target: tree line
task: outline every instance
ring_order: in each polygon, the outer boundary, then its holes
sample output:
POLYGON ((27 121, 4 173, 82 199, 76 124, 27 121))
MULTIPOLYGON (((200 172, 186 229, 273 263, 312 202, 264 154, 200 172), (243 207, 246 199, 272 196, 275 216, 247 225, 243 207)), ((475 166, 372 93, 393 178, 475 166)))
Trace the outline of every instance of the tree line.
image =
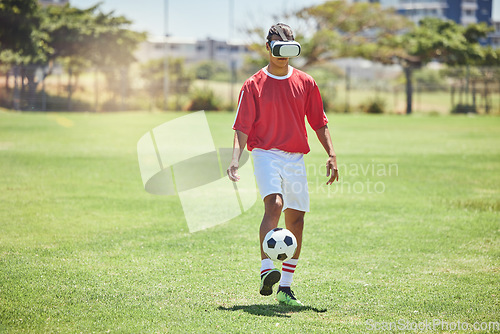
MULTIPOLYGON (((303 31, 297 36, 303 47, 301 56, 305 59, 304 68, 324 64, 334 59, 346 57, 359 57, 387 64, 398 64, 402 66, 406 80, 406 113, 412 113, 413 79, 413 71, 434 60, 452 67, 498 67, 500 63, 500 50, 484 45, 489 33, 493 31, 492 27, 484 23, 462 26, 451 20, 443 20, 436 18, 425 18, 416 25, 391 8, 383 8, 377 3, 348 3, 344 1, 327 1, 322 4, 306 7, 288 15, 296 19, 303 31)), ((255 40, 265 32, 258 27, 247 31, 255 40)), ((261 45, 257 42, 252 45, 254 50, 262 52, 261 45)), ((486 76, 496 76, 492 73, 486 73, 486 76)))
MULTIPOLYGON (((27 79, 29 107, 33 106, 37 87, 48 76, 52 74, 56 62, 63 65, 69 74, 68 87, 68 104, 71 105, 72 88, 82 72, 92 68, 112 68, 104 73, 109 84, 121 76, 120 68, 125 68, 135 61, 133 53, 140 42, 146 39, 145 33, 136 32, 129 29, 131 21, 122 16, 115 16, 113 12, 105 13, 101 10, 99 4, 86 9, 80 9, 72 7, 68 4, 64 6, 39 6, 36 0, 3 0, 0 4, 0 64, 3 69, 13 69, 14 75, 27 79), (42 68, 42 75, 35 75, 42 68)), ((16 84, 14 88, 14 104, 18 103, 20 91, 16 84)), ((6 85, 8 89, 8 74, 6 85)), ((20 109, 15 104, 14 109, 20 109)))

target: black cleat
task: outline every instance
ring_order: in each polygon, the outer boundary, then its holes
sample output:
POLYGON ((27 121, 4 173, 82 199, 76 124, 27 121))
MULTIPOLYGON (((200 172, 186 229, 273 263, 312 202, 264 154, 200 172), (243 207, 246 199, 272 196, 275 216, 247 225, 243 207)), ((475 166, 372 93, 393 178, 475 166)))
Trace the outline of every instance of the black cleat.
POLYGON ((260 294, 266 296, 270 296, 273 292, 273 285, 280 281, 281 275, 280 271, 277 269, 273 269, 261 275, 261 279, 260 294))

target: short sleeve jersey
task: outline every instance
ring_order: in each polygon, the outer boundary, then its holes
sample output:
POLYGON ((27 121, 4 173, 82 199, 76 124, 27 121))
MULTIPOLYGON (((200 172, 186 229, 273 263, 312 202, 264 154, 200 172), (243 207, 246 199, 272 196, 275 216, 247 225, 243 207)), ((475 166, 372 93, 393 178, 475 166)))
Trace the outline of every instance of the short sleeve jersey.
POLYGON ((274 148, 293 153, 308 153, 310 149, 308 144, 305 117, 313 130, 317 130, 326 125, 328 120, 324 112, 321 96, 317 85, 313 78, 307 74, 290 66, 288 74, 281 77, 270 74, 265 67, 247 80, 240 91, 236 116, 233 126, 233 130, 238 130, 248 135, 247 146, 249 151, 258 148, 267 150, 274 148))

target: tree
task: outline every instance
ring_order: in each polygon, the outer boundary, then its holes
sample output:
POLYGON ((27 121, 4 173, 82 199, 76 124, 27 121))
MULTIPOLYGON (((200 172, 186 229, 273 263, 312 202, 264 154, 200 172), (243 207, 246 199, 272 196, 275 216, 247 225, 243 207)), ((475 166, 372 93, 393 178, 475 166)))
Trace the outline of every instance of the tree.
MULTIPOLYGON (((145 34, 132 31, 127 29, 131 22, 124 17, 101 12, 98 5, 82 10, 67 5, 63 6, 48 6, 43 8, 39 7, 36 0, 1 0, 0 5, 0 63, 19 66, 28 80, 30 106, 33 107, 35 94, 37 85, 51 73, 51 68, 55 61, 59 61, 67 66, 70 76, 68 87, 68 106, 71 110, 72 79, 74 75, 76 83, 81 70, 91 67, 107 67, 112 70, 105 72, 110 88, 115 83, 122 80, 124 71, 134 60, 133 53, 139 42, 145 39, 145 34), (44 69, 42 77, 37 79, 34 72, 40 68, 44 69)), ((118 94, 119 89, 114 89, 114 99, 118 94)))
MULTIPOLYGON (((487 58, 495 59, 495 53, 489 52, 479 44, 479 40, 486 36, 491 29, 482 23, 463 27, 451 21, 445 21, 433 18, 428 18, 421 21, 419 25, 415 26, 404 17, 395 13, 394 9, 382 9, 379 4, 363 3, 348 3, 344 1, 328 1, 322 4, 304 8, 295 13, 304 26, 308 27, 300 38, 302 46, 302 57, 305 61, 304 67, 327 62, 339 57, 361 57, 385 63, 399 63, 403 68, 406 77, 407 113, 411 113, 412 107, 412 75, 414 70, 434 59, 453 65, 477 64, 483 62, 487 58)), ((251 29, 249 34, 262 36, 264 32, 258 29, 251 29)))
POLYGON ((377 4, 361 3, 348 4, 344 1, 329 1, 323 4, 306 8, 298 12, 297 16, 309 22, 314 29, 312 37, 304 42, 303 54, 306 59, 306 65, 330 60, 334 58, 358 56, 384 63, 399 63, 403 68, 406 80, 407 113, 411 113, 413 89, 412 84, 412 75, 414 70, 434 59, 453 65, 473 64, 482 61, 485 56, 484 48, 479 44, 479 40, 485 37, 490 28, 483 24, 470 25, 466 28, 451 21, 445 21, 434 18, 423 19, 418 26, 414 26, 390 9, 381 9, 377 4))
MULTIPOLYGON (((303 31, 296 30, 295 35, 302 45, 301 56, 305 62, 302 66, 307 67, 324 63, 340 57, 363 57, 370 58, 375 53, 383 53, 376 41, 383 37, 392 36, 411 27, 412 23, 403 16, 399 15, 391 8, 383 8, 377 3, 349 3, 345 1, 331 0, 318 5, 302 8, 291 15, 299 20, 298 25, 303 31)), ((250 48, 258 52, 265 58, 267 52, 262 47, 262 36, 266 36, 266 31, 261 27, 255 27, 247 30, 247 34, 255 41, 250 48)), ((255 63, 261 61, 253 59, 255 63)))
POLYGON ((473 24, 466 27, 461 26, 450 20, 443 20, 435 18, 425 18, 420 21, 418 26, 402 35, 384 39, 380 41, 381 45, 387 46, 393 50, 392 54, 385 55, 387 61, 397 61, 402 65, 406 78, 407 114, 412 113, 412 75, 415 68, 419 68, 430 61, 435 59, 452 66, 463 65, 467 66, 480 63, 486 58, 486 49, 479 44, 480 39, 485 37, 491 29, 484 24, 473 24))
POLYGON ((143 41, 146 37, 146 33, 139 33, 125 28, 132 23, 131 21, 122 16, 114 17, 113 12, 107 13, 98 12, 94 17, 93 23, 95 28, 93 32, 93 38, 89 50, 91 54, 89 58, 94 66, 98 68, 105 69, 104 74, 107 80, 108 86, 113 93, 112 99, 115 100, 119 94, 124 94, 122 89, 126 89, 129 65, 136 60, 133 54, 139 43, 143 41))
POLYGON ((383 8, 377 3, 348 3, 344 1, 328 1, 322 4, 305 8, 297 12, 296 16, 304 21, 309 30, 310 39, 302 36, 303 56, 306 60, 305 66, 324 62, 341 57, 357 57, 372 58, 376 55, 380 56, 389 52, 382 45, 376 44, 380 38, 389 38, 411 27, 412 23, 402 16, 397 14, 392 8, 383 8))
MULTIPOLYGON (((379 3, 349 3, 345 1, 327 1, 323 4, 307 7, 293 13, 294 18, 298 19, 297 25, 300 29, 295 29, 296 39, 300 41, 302 48, 300 59, 296 63, 301 67, 310 69, 321 67, 328 68, 329 64, 333 59, 345 57, 361 57, 369 59, 389 59, 392 54, 392 45, 385 46, 378 43, 381 38, 389 38, 410 29, 414 24, 403 16, 397 14, 394 9, 381 7, 379 3)), ((260 67, 265 66, 266 52, 262 44, 262 36, 266 36, 266 31, 258 26, 247 31, 250 38, 257 41, 251 44, 250 49, 260 54, 261 58, 252 58, 251 63, 260 67)))
POLYGON ((73 91, 72 87, 77 84, 78 76, 82 71, 91 67, 102 70, 105 75, 108 86, 113 93, 113 103, 119 95, 124 95, 122 87, 128 80, 123 80, 126 76, 126 69, 134 60, 133 53, 139 43, 146 38, 145 34, 132 31, 127 28, 132 22, 123 16, 114 16, 113 12, 103 13, 100 9, 100 5, 96 5, 86 9, 80 9, 67 6, 49 6, 43 9, 45 19, 43 28, 48 31, 51 37, 50 45, 55 49, 50 59, 59 59, 65 64, 69 72, 68 95, 68 106, 71 110, 71 96, 73 91), (74 75, 76 81, 72 84, 71 79, 74 75))
MULTIPOLYGON (((319 66, 325 67, 334 59, 348 57, 360 57, 368 59, 386 59, 391 52, 390 47, 385 47, 377 42, 383 38, 390 38, 411 28, 414 24, 403 16, 399 15, 391 8, 382 8, 380 4, 364 3, 348 3, 344 1, 328 1, 322 4, 305 8, 295 13, 306 30, 300 38, 302 47, 302 57, 305 61, 303 66, 309 68, 319 66)), ((331 99, 331 89, 322 92, 325 100, 325 107, 331 108, 335 104, 327 102, 331 99)), ((346 96, 349 89, 349 69, 345 72, 346 82, 346 96)), ((347 112, 349 108, 347 101, 343 111, 347 112)))
POLYGON ((0 4, 0 63, 14 67, 14 72, 16 77, 14 91, 14 109, 20 109, 20 93, 17 83, 17 76, 22 73, 28 74, 28 85, 30 93, 30 105, 32 105, 36 87, 33 80, 36 67, 46 62, 52 50, 48 43, 49 35, 44 31, 37 28, 41 25, 42 20, 36 0, 3 0, 0 4))
POLYGON ((46 61, 48 53, 52 52, 47 42, 49 36, 36 28, 41 24, 42 19, 38 10, 38 5, 36 0, 3 0, 0 3, 0 62, 19 65, 25 63, 41 62, 46 61))

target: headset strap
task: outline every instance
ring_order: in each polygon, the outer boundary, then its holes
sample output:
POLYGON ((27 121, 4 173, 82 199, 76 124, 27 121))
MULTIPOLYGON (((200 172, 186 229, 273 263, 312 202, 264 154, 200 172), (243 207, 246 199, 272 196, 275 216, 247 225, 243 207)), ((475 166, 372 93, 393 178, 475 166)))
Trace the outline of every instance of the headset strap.
POLYGON ((283 30, 279 25, 275 25, 276 28, 279 34, 283 41, 288 41, 288 40, 283 30))

